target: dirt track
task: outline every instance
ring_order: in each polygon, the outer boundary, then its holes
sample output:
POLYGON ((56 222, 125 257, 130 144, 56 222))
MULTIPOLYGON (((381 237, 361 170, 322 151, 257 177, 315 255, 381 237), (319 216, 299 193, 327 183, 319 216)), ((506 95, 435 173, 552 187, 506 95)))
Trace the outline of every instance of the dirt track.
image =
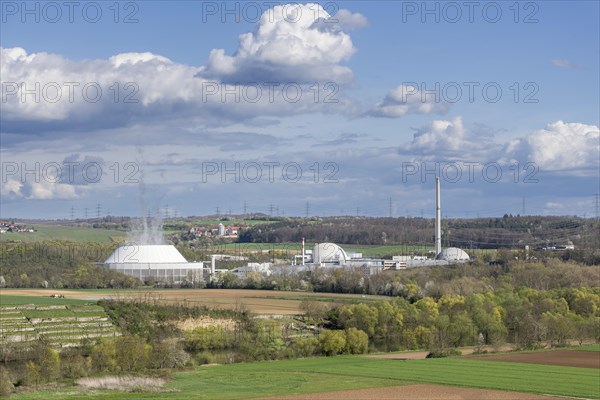
POLYGON ((560 399, 560 397, 552 396, 552 397, 534 394, 516 392, 512 392, 466 388, 447 386, 423 384, 415 384, 411 385, 353 390, 308 394, 267 398, 271 400, 385 400, 543 400, 560 399))
POLYGON ((538 364, 567 366, 590 368, 600 368, 600 352, 588 351, 562 350, 554 350, 550 351, 513 354, 484 355, 474 357, 483 360, 511 362, 538 364))

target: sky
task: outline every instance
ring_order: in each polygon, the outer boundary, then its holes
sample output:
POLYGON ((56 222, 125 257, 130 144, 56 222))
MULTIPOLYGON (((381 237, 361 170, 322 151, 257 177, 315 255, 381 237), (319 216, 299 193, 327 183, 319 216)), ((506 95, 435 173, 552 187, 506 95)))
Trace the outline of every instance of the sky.
POLYGON ((435 210, 435 176, 441 177, 443 215, 452 218, 492 217, 507 214, 596 216, 600 181, 600 9, 597 1, 478 1, 468 2, 358 1, 309 3, 209 1, 27 1, 1 1, 0 5, 1 147, 0 217, 61 219, 117 215, 182 216, 260 212, 274 215, 297 216, 337 215, 433 217, 435 210))

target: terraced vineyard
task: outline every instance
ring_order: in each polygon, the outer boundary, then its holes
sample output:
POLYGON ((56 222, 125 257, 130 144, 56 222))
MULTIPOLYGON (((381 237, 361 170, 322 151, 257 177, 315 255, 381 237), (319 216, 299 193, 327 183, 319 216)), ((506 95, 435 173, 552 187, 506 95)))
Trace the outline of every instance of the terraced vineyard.
POLYGON ((78 346, 84 339, 94 339, 102 337, 113 337, 121 334, 111 322, 101 306, 94 305, 18 305, 14 306, 0 306, 0 344, 11 342, 18 342, 25 343, 33 341, 43 340, 52 346, 63 347, 78 346))

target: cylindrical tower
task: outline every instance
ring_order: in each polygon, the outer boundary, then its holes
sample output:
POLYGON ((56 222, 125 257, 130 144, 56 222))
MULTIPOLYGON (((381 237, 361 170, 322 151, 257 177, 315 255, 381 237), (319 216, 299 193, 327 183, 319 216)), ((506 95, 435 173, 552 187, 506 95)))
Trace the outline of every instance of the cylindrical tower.
POLYGON ((441 211, 440 188, 440 178, 436 176, 436 202, 435 237, 435 252, 436 256, 441 253, 441 211))

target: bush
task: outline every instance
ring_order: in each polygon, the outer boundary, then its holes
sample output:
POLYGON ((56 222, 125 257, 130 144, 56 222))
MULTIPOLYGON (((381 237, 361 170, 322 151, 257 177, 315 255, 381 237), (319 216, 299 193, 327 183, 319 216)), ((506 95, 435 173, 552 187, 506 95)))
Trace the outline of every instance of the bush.
POLYGON ((292 342, 291 346, 293 357, 303 358, 307 357, 311 357, 317 354, 319 350, 319 342, 316 338, 312 337, 299 337, 292 342))
POLYGON ((116 356, 114 342, 113 338, 108 340, 102 340, 98 345, 94 346, 91 353, 92 365, 93 370, 100 372, 105 372, 114 371, 116 367, 116 356))
POLYGON ((31 386, 40 385, 41 381, 40 367, 33 361, 29 360, 26 364, 26 375, 23 383, 27 386, 31 386))
POLYGON ((369 347, 369 339, 367 333, 361 330, 354 328, 350 328, 345 330, 346 341, 345 352, 352 354, 363 354, 367 352, 369 347))
POLYGON ((459 356, 462 354, 459 350, 455 349, 443 349, 445 350, 440 350, 432 351, 425 357, 428 358, 442 358, 454 356, 459 356))
POLYGON ((191 331, 186 332, 185 335, 184 347, 186 351, 193 352, 208 350, 225 349, 229 343, 228 336, 224 329, 218 326, 211 326, 209 327, 199 327, 191 331))
POLYGON ((176 368, 184 366, 188 361, 190 357, 184 350, 180 348, 177 341, 173 339, 169 339, 158 343, 153 346, 152 360, 153 366, 160 369, 165 368, 176 368))
POLYGON ((44 348, 39 356, 39 370, 42 381, 47 382, 52 382, 57 380, 60 375, 60 366, 61 362, 58 352, 48 347, 44 348))
POLYGON ((147 344, 143 338, 134 336, 133 336, 115 338, 115 351, 116 355, 115 360, 121 371, 129 372, 142 370, 148 367, 150 354, 152 350, 151 346, 147 344))
POLYGON ((4 396, 9 394, 12 393, 14 387, 12 381, 11 376, 9 372, 4 366, 0 366, 0 395, 4 396))
POLYGON ((202 352, 195 354, 193 357, 194 362, 198 365, 211 364, 215 363, 215 359, 214 355, 209 352, 202 352))
POLYGON ((346 336, 344 331, 325 330, 320 334, 319 340, 321 347, 322 352, 327 356, 331 356, 339 354, 343 352, 346 346, 346 336))
POLYGON ((64 352, 62 356, 62 376, 69 378, 77 378, 86 377, 89 372, 89 364, 85 357, 77 352, 64 352))

